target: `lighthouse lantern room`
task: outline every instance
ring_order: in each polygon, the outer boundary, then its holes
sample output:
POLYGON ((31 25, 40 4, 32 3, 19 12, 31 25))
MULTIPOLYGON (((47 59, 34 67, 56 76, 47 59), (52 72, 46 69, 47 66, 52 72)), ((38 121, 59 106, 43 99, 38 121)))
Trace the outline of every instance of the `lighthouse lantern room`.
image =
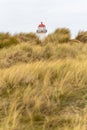
POLYGON ((36 31, 37 36, 41 39, 44 39, 46 35, 47 31, 46 27, 43 23, 42 21, 38 26, 38 29, 36 31))

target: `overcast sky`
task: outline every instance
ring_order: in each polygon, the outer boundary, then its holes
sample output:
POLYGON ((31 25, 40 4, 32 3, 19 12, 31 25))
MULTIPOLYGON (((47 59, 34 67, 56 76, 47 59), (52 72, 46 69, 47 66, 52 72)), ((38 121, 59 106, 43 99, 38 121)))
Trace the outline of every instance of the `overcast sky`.
POLYGON ((72 33, 73 37, 78 31, 83 30, 87 30, 87 0, 42 0, 44 1, 38 0, 0 0, 0 32, 9 32, 13 33, 24 32, 35 32, 39 23, 42 21, 46 24, 47 28, 49 33, 54 31, 57 28, 65 27, 70 29, 72 33))

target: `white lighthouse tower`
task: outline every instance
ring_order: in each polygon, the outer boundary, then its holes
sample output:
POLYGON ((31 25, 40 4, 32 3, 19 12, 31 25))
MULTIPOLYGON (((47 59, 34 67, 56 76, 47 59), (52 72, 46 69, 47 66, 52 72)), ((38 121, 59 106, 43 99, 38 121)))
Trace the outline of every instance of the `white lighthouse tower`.
POLYGON ((40 40, 41 38, 41 40, 44 39, 46 36, 47 30, 45 25, 44 25, 42 21, 38 26, 38 30, 37 28, 36 33, 40 40))

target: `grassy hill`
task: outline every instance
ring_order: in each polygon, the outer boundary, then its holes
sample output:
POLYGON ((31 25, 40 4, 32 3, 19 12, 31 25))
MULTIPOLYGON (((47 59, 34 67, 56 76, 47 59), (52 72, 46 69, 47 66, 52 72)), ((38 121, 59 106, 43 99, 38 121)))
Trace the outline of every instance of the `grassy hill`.
POLYGON ((8 33, 5 34, 3 33, 0 34, 0 130, 86 130, 87 128, 87 43, 87 32, 79 32, 76 37, 73 41, 70 36, 70 31, 64 28, 62 29, 57 29, 54 33, 50 34, 41 42, 33 33, 25 34, 21 33, 13 36, 8 33))

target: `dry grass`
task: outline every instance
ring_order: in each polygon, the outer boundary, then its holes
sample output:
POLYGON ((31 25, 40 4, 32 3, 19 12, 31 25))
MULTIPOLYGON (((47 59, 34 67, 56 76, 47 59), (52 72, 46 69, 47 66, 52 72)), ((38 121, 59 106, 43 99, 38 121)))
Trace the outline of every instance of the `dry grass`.
POLYGON ((28 129, 29 127, 33 130, 34 129, 46 129, 57 129, 58 126, 60 129, 64 129, 65 126, 73 129, 78 126, 78 130, 79 130, 80 125, 81 127, 80 122, 84 124, 84 130, 86 129, 86 121, 84 118, 85 121, 81 120, 83 119, 84 109, 86 109, 87 85, 87 62, 81 62, 73 60, 63 60, 65 61, 58 60, 60 61, 50 62, 37 62, 29 64, 23 64, 14 66, 7 69, 0 70, 0 89, 1 89, 0 93, 0 97, 3 102, 1 102, 0 106, 1 118, 0 116, 1 121, 0 122, 1 130, 5 130, 3 129, 9 130, 13 130, 15 129, 20 130, 28 129), (77 115, 81 117, 77 119, 77 115))
POLYGON ((10 48, 4 48, 0 50, 0 68, 10 67, 10 66, 21 63, 29 63, 39 61, 52 61, 68 59, 69 59, 86 60, 87 54, 87 45, 82 46, 84 45, 82 43, 78 44, 74 43, 76 44, 71 44, 55 45, 53 47, 52 43, 48 43, 48 44, 43 46, 39 45, 33 45, 26 43, 21 43, 21 44, 9 47, 10 48))
MULTIPOLYGON (((43 42, 39 42, 35 35, 30 33, 31 34, 25 34, 15 35, 20 44, 14 44, 8 46, 3 46, 0 50, 0 130, 87 130, 87 45, 82 43, 77 40, 64 40, 64 38, 61 40, 67 43, 60 44, 56 44, 60 42, 58 40, 55 45, 54 40, 49 42, 45 40, 45 45, 43 42)), ((70 34, 68 30, 56 30, 55 33, 63 34, 65 38, 66 34, 69 39, 70 34)), ((1 36, 1 40, 5 39, 9 39, 10 34, 2 35, 1 36)), ((60 35, 58 39, 62 37, 60 35)))
POLYGON ((47 43, 52 42, 54 44, 59 44, 68 42, 70 40, 71 36, 69 29, 65 28, 61 28, 57 29, 53 32, 55 33, 50 34, 45 38, 44 42, 47 43))
POLYGON ((35 33, 22 33, 14 35, 18 38, 19 42, 26 42, 32 44, 41 44, 41 42, 38 37, 37 37, 35 33))
POLYGON ((19 42, 19 41, 16 36, 12 36, 8 33, 0 33, 0 48, 8 47, 13 45, 17 45, 19 42))
POLYGON ((84 43, 87 43, 87 31, 82 31, 78 33, 76 37, 76 39, 84 43))

